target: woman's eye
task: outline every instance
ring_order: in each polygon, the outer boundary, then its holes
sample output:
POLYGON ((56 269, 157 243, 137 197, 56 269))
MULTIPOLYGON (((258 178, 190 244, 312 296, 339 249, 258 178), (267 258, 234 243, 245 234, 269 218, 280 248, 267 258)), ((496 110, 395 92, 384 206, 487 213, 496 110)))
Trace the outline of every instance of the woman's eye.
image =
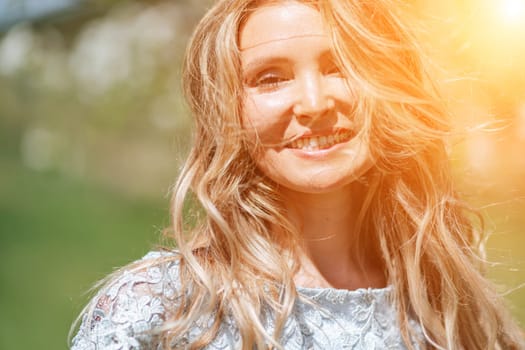
POLYGON ((284 82, 286 79, 280 76, 274 75, 270 75, 268 76, 264 76, 256 80, 256 85, 259 86, 275 86, 282 82, 284 82))
POLYGON ((251 79, 248 80, 247 85, 250 87, 256 88, 262 90, 272 90, 276 89, 289 80, 289 78, 282 74, 270 73, 264 73, 266 74, 257 75, 251 79))
POLYGON ((328 75, 342 77, 344 77, 344 74, 340 67, 339 67, 335 62, 328 65, 325 70, 325 74, 328 75))
POLYGON ((333 67, 331 67, 326 73, 327 75, 340 76, 344 76, 343 72, 338 68, 340 67, 335 66, 333 67))

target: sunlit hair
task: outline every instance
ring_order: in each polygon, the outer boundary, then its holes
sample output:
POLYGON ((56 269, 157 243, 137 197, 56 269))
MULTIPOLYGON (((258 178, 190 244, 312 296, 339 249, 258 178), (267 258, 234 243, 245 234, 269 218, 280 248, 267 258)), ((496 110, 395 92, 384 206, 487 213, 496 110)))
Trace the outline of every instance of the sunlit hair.
MULTIPOLYGON (((501 299, 480 271, 483 267, 482 236, 472 226, 472 216, 458 196, 452 183, 444 140, 449 133, 448 113, 426 69, 422 54, 413 37, 395 13, 399 5, 393 0, 310 0, 305 2, 317 8, 329 29, 335 57, 348 80, 348 86, 357 97, 352 116, 361 127, 360 133, 367 138, 376 165, 362 180, 366 188, 356 232, 362 243, 378 253, 384 262, 388 283, 392 285, 402 333, 407 345, 413 337, 409 318, 419 321, 425 332, 427 348, 458 349, 519 349, 521 333, 507 313, 501 299)), ((258 171, 250 155, 250 144, 242 131, 242 97, 244 93, 238 43, 239 31, 251 11, 272 1, 240 0, 219 0, 208 12, 198 25, 187 52, 184 71, 185 94, 195 120, 193 147, 174 190, 172 202, 173 235, 181 257, 182 300, 164 327, 163 337, 166 347, 178 336, 188 331, 199 316, 214 314, 214 326, 190 347, 197 349, 210 342, 216 334, 223 317, 231 317, 239 330, 244 349, 279 347, 280 331, 291 311, 297 295, 293 279, 298 259, 295 247, 299 235, 287 221, 276 185, 258 171), (265 326, 268 316, 276 323, 276 334, 269 334, 265 326), (188 207, 195 207, 195 223, 188 225, 188 207)))

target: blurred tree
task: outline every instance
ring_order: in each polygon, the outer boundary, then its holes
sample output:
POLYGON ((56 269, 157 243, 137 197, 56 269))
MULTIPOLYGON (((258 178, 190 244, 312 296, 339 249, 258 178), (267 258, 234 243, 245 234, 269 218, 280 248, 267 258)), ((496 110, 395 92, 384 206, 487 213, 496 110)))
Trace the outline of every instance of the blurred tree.
POLYGON ((180 63, 186 40, 203 8, 184 1, 147 2, 127 1, 103 2, 82 2, 77 17, 57 22, 48 19, 34 24, 22 23, 10 28, 0 43, 0 127, 7 133, 3 143, 9 143, 8 149, 17 153, 26 166, 39 170, 57 169, 68 174, 98 180, 126 191, 159 194, 160 188, 166 189, 178 166, 180 159, 174 159, 174 146, 183 155, 190 133, 188 118, 180 92, 180 63))

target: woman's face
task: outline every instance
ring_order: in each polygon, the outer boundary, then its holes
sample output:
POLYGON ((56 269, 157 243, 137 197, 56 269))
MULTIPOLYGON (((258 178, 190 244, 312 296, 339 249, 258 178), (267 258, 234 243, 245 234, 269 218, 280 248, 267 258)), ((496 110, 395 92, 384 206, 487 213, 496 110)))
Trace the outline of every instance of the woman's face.
POLYGON ((256 9, 248 18, 240 32, 241 59, 245 93, 243 104, 243 126, 251 135, 250 139, 254 141, 252 154, 259 168, 270 178, 285 188, 301 193, 319 193, 337 190, 353 182, 373 166, 366 140, 355 136, 358 132, 353 115, 355 97, 345 83, 345 78, 335 63, 331 51, 331 42, 318 11, 312 7, 292 0, 268 5, 256 9))

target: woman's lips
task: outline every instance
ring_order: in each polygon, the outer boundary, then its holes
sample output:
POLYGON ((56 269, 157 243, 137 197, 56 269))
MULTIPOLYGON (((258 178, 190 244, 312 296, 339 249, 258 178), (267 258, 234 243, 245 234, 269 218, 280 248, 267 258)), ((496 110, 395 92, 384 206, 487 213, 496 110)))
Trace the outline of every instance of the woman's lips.
POLYGON ((287 148, 297 149, 310 152, 315 151, 327 149, 332 147, 337 144, 346 142, 350 140, 354 135, 351 131, 347 130, 342 131, 326 135, 318 135, 304 136, 295 140, 294 140, 287 145, 287 148))

